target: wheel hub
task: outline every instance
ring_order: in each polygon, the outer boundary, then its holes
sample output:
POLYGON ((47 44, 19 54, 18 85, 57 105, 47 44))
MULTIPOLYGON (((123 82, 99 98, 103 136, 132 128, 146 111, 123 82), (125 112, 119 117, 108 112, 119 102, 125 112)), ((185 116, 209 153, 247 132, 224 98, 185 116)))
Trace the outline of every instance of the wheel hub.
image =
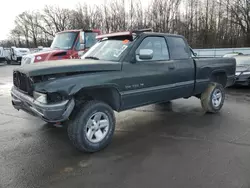
POLYGON ((219 107, 222 101, 222 93, 219 89, 215 89, 212 95, 212 103, 215 108, 219 107))
POLYGON ((91 116, 87 122, 86 131, 86 133, 85 133, 88 140, 93 143, 97 143, 103 140, 107 134, 110 126, 108 117, 105 113, 101 112, 97 112, 91 116))
POLYGON ((97 122, 94 120, 92 120, 93 124, 92 123, 92 128, 93 130, 97 130, 99 127, 99 122, 97 122))

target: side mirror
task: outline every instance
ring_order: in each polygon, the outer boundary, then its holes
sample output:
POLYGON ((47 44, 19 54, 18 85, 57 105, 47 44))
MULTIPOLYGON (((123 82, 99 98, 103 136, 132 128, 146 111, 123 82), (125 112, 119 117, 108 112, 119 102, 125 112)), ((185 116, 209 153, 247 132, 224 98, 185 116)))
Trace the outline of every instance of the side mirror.
POLYGON ((144 60, 149 60, 153 58, 153 50, 149 49, 141 49, 139 52, 139 59, 144 60))
POLYGON ((85 48, 85 44, 81 43, 83 44, 80 44, 80 50, 84 50, 85 48))

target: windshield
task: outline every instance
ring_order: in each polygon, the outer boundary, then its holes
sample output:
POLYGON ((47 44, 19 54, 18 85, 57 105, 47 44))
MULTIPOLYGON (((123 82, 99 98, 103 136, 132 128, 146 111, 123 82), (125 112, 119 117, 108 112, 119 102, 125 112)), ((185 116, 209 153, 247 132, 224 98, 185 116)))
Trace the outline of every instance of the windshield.
POLYGON ((131 41, 127 40, 112 39, 108 40, 104 40, 97 43, 86 53, 82 57, 82 59, 89 59, 87 58, 104 60, 113 61, 119 61, 120 57, 131 43, 131 41))
POLYGON ((236 64, 239 65, 250 65, 250 56, 245 56, 247 57, 238 57, 234 58, 236 59, 236 64))
POLYGON ((73 45, 78 33, 76 32, 67 32, 63 33, 60 33, 56 35, 51 45, 51 48, 54 49, 63 49, 67 50, 72 48, 73 45))
POLYGON ((86 48, 89 48, 93 46, 97 41, 96 37, 98 34, 99 33, 91 32, 86 32, 85 35, 85 44, 86 48))

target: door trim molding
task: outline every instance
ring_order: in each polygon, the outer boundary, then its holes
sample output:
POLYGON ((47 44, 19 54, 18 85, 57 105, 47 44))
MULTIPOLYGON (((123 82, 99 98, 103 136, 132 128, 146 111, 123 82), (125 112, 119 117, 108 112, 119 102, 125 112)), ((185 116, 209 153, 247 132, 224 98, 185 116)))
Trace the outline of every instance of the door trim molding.
POLYGON ((150 87, 138 89, 130 90, 121 92, 119 93, 123 96, 137 94, 147 92, 145 93, 155 91, 168 89, 178 87, 182 87, 180 86, 195 84, 195 81, 193 80, 191 81, 179 82, 179 83, 164 85, 150 87))

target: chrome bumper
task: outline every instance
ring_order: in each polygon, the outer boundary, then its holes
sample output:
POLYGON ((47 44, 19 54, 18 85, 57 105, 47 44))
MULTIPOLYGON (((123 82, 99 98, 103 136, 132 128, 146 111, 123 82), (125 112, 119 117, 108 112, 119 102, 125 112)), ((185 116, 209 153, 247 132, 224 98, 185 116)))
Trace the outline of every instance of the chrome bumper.
POLYGON ((75 102, 74 99, 63 101, 59 103, 53 104, 44 104, 39 102, 35 100, 31 97, 21 92, 13 86, 11 90, 12 102, 13 105, 15 109, 20 110, 20 109, 34 116, 37 116, 44 120, 44 121, 53 123, 58 122, 62 122, 68 119, 75 106, 75 102))

